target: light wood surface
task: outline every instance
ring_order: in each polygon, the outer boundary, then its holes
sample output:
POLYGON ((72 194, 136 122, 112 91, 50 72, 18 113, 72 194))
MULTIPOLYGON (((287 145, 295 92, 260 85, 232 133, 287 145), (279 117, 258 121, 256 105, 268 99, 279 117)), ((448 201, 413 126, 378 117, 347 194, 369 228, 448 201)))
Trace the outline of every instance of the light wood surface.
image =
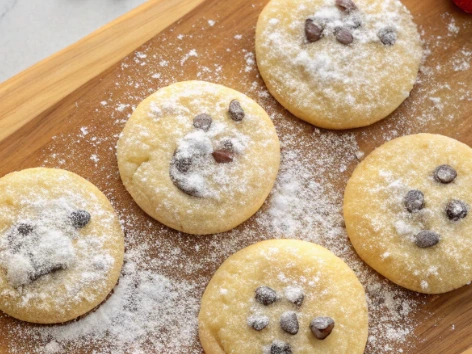
POLYGON ((204 1, 202 0, 150 0, 72 45, 33 66, 10 79, 0 85, 0 102, 2 103, 0 113, 0 140, 10 135, 40 114, 50 109, 62 99, 120 60, 142 44, 150 39, 204 1))
MULTIPOLYGON (((205 1, 180 21, 158 34, 161 29, 185 12, 186 7, 164 0, 149 3, 77 44, 13 78, 0 86, 0 176, 12 171, 40 165, 65 168, 84 176, 104 191, 118 209, 133 215, 134 225, 125 225, 125 231, 150 225, 159 230, 163 229, 136 206, 121 184, 117 171, 115 152, 116 140, 132 108, 150 93, 172 82, 198 78, 223 84, 246 93, 260 102, 263 107, 289 121, 296 129, 289 131, 278 125, 280 134, 312 135, 313 127, 294 118, 274 101, 260 95, 250 87, 263 85, 255 67, 246 71, 254 49, 254 30, 258 15, 267 0, 205 1), (145 51, 148 58, 140 60, 135 54, 120 58, 153 37, 137 51, 145 51), (93 145, 80 135, 81 127, 87 127, 88 135, 96 137, 100 144, 93 145), (100 159, 97 165, 89 158, 92 153, 100 159), (186 55, 195 49, 198 57, 186 55), (207 20, 215 20, 216 24, 211 28, 207 20)), ((472 17, 461 13, 447 0, 404 0, 419 26, 429 54, 417 85, 408 100, 388 118, 370 127, 351 131, 363 152, 368 153, 395 135, 419 132, 439 133, 453 137, 472 147, 472 69, 455 70, 468 60, 463 51, 472 51, 472 17), (454 25, 460 30, 455 34, 454 25)), ((412 319, 417 323, 416 332, 403 343, 397 344, 392 352, 431 354, 470 354, 472 345, 472 286, 467 286, 447 294, 425 297, 412 319)), ((213 252, 208 239, 185 238, 170 229, 155 234, 156 245, 174 243, 181 245, 183 259, 189 262, 200 262, 199 256, 193 253, 193 246, 198 245, 201 255, 213 252)), ((8 343, 19 341, 19 334, 10 328, 24 325, 0 314, 0 348, 7 348, 8 343)), ((332 183, 341 191, 356 165, 355 161, 332 183)), ((223 260, 219 259, 193 277, 207 281, 223 260)), ((251 220, 237 229, 241 232, 258 229, 251 220)), ((253 243, 263 238, 255 236, 239 244, 253 243)), ((181 1, 190 8, 202 1, 181 1)), ((211 238, 212 242, 225 242, 223 238, 211 238)), ((376 353, 375 348, 369 348, 367 353, 376 353)), ((32 339, 21 336, 21 342, 32 339)), ((186 278, 185 274, 175 275, 186 278)))

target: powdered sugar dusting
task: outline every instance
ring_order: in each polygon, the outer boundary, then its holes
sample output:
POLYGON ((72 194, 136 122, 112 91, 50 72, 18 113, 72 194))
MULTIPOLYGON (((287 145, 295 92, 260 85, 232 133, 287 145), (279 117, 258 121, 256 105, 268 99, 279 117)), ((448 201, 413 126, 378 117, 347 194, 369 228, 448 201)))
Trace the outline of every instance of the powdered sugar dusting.
MULTIPOLYGON (((178 27, 172 27, 127 58, 112 73, 112 85, 102 87, 93 107, 77 102, 77 116, 91 118, 55 137, 38 162, 48 166, 61 166, 85 175, 105 192, 119 212, 126 235, 127 263, 115 293, 95 312, 73 323, 55 327, 24 326, 18 323, 9 325, 9 351, 13 353, 27 353, 23 339, 34 339, 36 353, 68 353, 80 350, 99 353, 147 352, 198 354, 203 353, 198 341, 196 315, 203 290, 214 272, 225 259, 238 250, 260 240, 278 237, 292 237, 320 243, 344 259, 359 277, 366 291, 370 318, 369 339, 366 353, 395 353, 405 351, 418 340, 412 335, 416 325, 413 319, 428 298, 397 287, 374 272, 358 258, 347 238, 342 217, 342 190, 357 161, 370 151, 372 142, 378 145, 397 136, 423 131, 447 132, 464 113, 465 108, 472 100, 468 84, 449 76, 455 72, 453 62, 440 64, 437 60, 444 49, 459 58, 459 68, 467 57, 460 50, 471 51, 467 48, 451 49, 448 34, 456 35, 455 29, 450 30, 451 14, 436 23, 437 31, 429 27, 422 29, 426 53, 419 78, 411 97, 390 117, 372 127, 353 132, 329 132, 314 128, 292 117, 271 98, 257 73, 253 58, 254 46, 252 28, 236 33, 230 29, 232 24, 214 15, 218 20, 213 27, 205 18, 194 19, 193 32, 181 34, 178 27), (259 102, 269 113, 278 131, 282 146, 282 165, 275 188, 263 207, 254 217, 241 226, 224 234, 200 238, 190 237, 168 229, 146 216, 132 201, 121 184, 116 166, 115 145, 123 126, 138 103, 160 87, 195 77, 220 83, 242 91, 259 102), (224 39, 221 33, 215 33, 220 26, 228 26, 224 39), (219 49, 210 44, 208 38, 218 38, 219 49), (181 62, 194 48, 199 56, 189 56, 181 67, 181 62), (100 159, 96 163, 89 158, 93 153, 100 159), (100 101, 107 101, 107 106, 101 106, 100 101)), ((255 23, 262 6, 256 4, 240 10, 255 23)), ((455 21, 460 33, 466 30, 463 22, 455 21)))

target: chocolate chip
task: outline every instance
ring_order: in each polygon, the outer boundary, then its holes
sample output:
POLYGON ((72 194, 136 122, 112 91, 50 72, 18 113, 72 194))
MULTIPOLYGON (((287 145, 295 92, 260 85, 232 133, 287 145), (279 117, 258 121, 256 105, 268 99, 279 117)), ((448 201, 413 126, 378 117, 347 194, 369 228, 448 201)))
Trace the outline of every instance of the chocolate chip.
POLYGON ((204 113, 197 115, 193 120, 193 126, 198 129, 200 129, 206 132, 208 131, 212 123, 212 119, 211 116, 205 113, 204 113))
POLYGON ((232 152, 234 151, 233 142, 232 144, 231 140, 223 140, 222 143, 222 150, 229 151, 227 152, 232 152))
POLYGON ((178 158, 173 158, 171 164, 173 164, 179 172, 184 173, 188 172, 192 164, 192 159, 190 158, 182 158, 176 159, 178 158))
POLYGON ((287 300, 299 307, 301 306, 304 300, 304 296, 303 291, 301 288, 295 287, 289 287, 285 289, 285 296, 287 300))
POLYGON ((255 299, 260 303, 266 306, 267 306, 277 301, 277 296, 276 292, 272 288, 265 286, 261 286, 256 289, 255 295, 255 299))
POLYGON ((17 229, 18 233, 24 236, 25 236, 29 234, 34 230, 32 225, 25 223, 20 223, 17 225, 17 229))
POLYGON ((235 121, 242 121, 245 115, 244 111, 241 106, 238 100, 233 100, 230 102, 229 109, 228 113, 229 112, 231 119, 233 119, 235 121))
POLYGON ((270 350, 270 354, 292 354, 292 352, 291 348, 289 344, 281 341, 274 341, 271 346, 270 350))
POLYGON ((434 172, 434 177, 436 181, 445 184, 451 183, 457 177, 457 173, 454 168, 449 165, 445 164, 437 167, 434 172))
POLYGON ((250 316, 247 321, 248 325, 257 331, 260 331, 267 327, 269 323, 269 317, 265 316, 250 316))
POLYGON ((466 217, 468 213, 468 206, 465 202, 458 200, 452 200, 447 204, 446 209, 446 213, 449 219, 454 221, 458 221, 458 220, 466 217))
POLYGON ((191 196, 196 197, 202 197, 201 192, 199 192, 197 188, 190 186, 184 179, 176 178, 171 172, 170 175, 172 181, 175 186, 183 192, 191 196))
POLYGON ((355 5, 353 1, 349 0, 336 0, 336 5, 344 11, 349 12, 353 12, 351 11, 357 10, 357 6, 355 5))
POLYGON ((421 191, 417 190, 409 190, 407 194, 404 199, 404 204, 406 208, 409 212, 413 212, 418 211, 424 208, 425 204, 424 195, 421 191))
POLYGON ((79 229, 85 227, 89 222, 91 218, 91 216, 87 211, 83 210, 75 210, 77 211, 73 211, 70 215, 69 218, 74 228, 79 229))
POLYGON ((310 324, 310 328, 312 332, 317 339, 323 340, 330 335, 335 325, 335 323, 333 319, 329 317, 316 317, 316 318, 312 320, 310 324))
POLYGON ((340 27, 335 30, 335 34, 337 41, 343 44, 348 45, 352 43, 354 38, 349 29, 345 27, 340 27))
POLYGON ((225 150, 216 150, 212 152, 212 155, 217 163, 228 163, 233 161, 233 153, 230 152, 225 150))
POLYGON ((299 325, 296 313, 293 311, 287 311, 282 314, 280 320, 280 325, 283 330, 288 333, 292 335, 294 335, 298 333, 299 329, 299 325))
POLYGON ((38 279, 43 276, 57 271, 66 269, 66 266, 61 264, 57 264, 55 265, 45 266, 41 266, 37 268, 35 268, 35 272, 34 273, 29 275, 29 278, 32 282, 38 279))
POLYGON ((192 159, 187 157, 176 158, 177 154, 175 152, 170 164, 169 174, 172 181, 175 186, 183 192, 191 196, 197 197, 201 197, 200 193, 195 186, 192 186, 187 183, 186 179, 182 177, 179 173, 184 174, 189 171, 192 165, 192 159))
POLYGON ((312 43, 317 41, 321 39, 323 30, 323 26, 314 22, 312 19, 306 19, 305 24, 305 35, 308 42, 312 43))
POLYGON ((350 20, 347 22, 347 26, 353 29, 356 29, 362 26, 362 21, 360 17, 358 16, 352 16, 350 20))
POLYGON ((440 240, 440 235, 432 231, 426 230, 419 232, 415 237, 415 243, 418 247, 423 248, 428 248, 433 246, 437 244, 440 240))
POLYGON ((388 45, 390 46, 394 45, 397 39, 397 32, 395 28, 391 27, 387 27, 380 29, 377 34, 380 40, 384 45, 388 45))

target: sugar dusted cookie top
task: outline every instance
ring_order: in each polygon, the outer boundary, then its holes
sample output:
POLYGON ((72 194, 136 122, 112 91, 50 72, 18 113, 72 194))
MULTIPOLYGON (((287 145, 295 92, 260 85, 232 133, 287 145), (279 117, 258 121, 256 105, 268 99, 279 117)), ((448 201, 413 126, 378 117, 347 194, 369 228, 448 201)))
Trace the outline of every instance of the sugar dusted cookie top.
POLYGON ((394 139, 375 150, 357 167, 347 185, 344 198, 344 214, 348 234, 356 250, 363 260, 380 273, 394 282, 409 289, 425 293, 443 293, 457 288, 466 284, 472 280, 472 216, 469 209, 472 204, 472 149, 466 145, 445 136, 429 134, 417 134, 394 139))
POLYGON ((339 258, 323 247, 307 242, 295 240, 270 240, 257 243, 242 250, 229 257, 219 268, 208 285, 203 296, 199 318, 199 337, 206 354, 244 353, 251 354, 293 354, 340 353, 359 354, 364 352, 368 329, 367 307, 364 290, 353 271, 339 258))
POLYGON ((118 220, 112 207, 105 196, 92 184, 79 176, 67 171, 57 169, 35 168, 9 174, 0 179, 0 309, 11 316, 26 321, 38 323, 58 323, 71 320, 91 310, 103 301, 117 282, 123 261, 123 234, 118 220))
POLYGON ((408 96, 415 82, 422 55, 420 38, 410 13, 398 0, 302 0, 272 0, 265 7, 259 18, 256 31, 256 57, 260 72, 271 94, 286 108, 296 116, 320 127, 332 129, 345 129, 369 125, 385 117, 398 107, 408 96))
POLYGON ((139 206, 151 216, 169 227, 191 234, 208 234, 226 231, 242 223, 259 209, 273 186, 278 170, 280 159, 279 141, 273 125, 266 112, 255 102, 245 95, 223 86, 199 81, 188 81, 174 84, 161 89, 146 99, 139 105, 126 125, 119 140, 117 152, 119 169, 123 183, 139 206))

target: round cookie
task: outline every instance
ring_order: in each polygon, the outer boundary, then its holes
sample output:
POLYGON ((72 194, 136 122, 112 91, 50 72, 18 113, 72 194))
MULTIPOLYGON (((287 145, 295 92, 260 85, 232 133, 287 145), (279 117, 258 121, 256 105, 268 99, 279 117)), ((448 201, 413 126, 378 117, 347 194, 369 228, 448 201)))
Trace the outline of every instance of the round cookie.
POLYGON ((287 109, 296 116, 312 124, 329 129, 345 129, 366 126, 382 119, 395 110, 408 96, 415 82, 422 56, 420 36, 409 12, 398 0, 313 0, 271 0, 260 14, 256 30, 256 59, 262 77, 270 93, 287 109))
POLYGON ((9 174, 0 179, 0 310, 15 318, 28 322, 48 324, 65 322, 76 318, 88 312, 104 301, 118 280, 123 262, 124 250, 124 238, 119 221, 108 199, 92 184, 76 174, 61 169, 33 168, 9 174))
POLYGON ((344 353, 355 354, 364 352, 368 333, 368 319, 365 293, 355 274, 342 260, 326 249, 313 243, 296 240, 269 240, 252 245, 230 256, 218 269, 209 283, 203 295, 199 317, 199 337, 205 353, 210 354, 240 353, 251 354, 289 354, 344 353))
POLYGON ((416 134, 395 139, 378 148, 358 165, 347 185, 344 197, 344 216, 348 234, 353 245, 360 257, 377 271, 397 284, 412 290, 430 294, 447 292, 469 283, 472 279, 472 215, 468 215, 472 201, 472 149, 466 145, 446 136, 427 134, 416 134))
POLYGON ((173 84, 161 89, 144 100, 136 109, 124 128, 117 145, 118 165, 123 183, 137 204, 152 217, 171 228, 191 234, 210 234, 226 231, 235 227, 250 217, 260 208, 273 186, 280 164, 280 150, 278 138, 274 127, 266 112, 255 102, 243 94, 223 86, 201 81, 187 81, 173 84))

